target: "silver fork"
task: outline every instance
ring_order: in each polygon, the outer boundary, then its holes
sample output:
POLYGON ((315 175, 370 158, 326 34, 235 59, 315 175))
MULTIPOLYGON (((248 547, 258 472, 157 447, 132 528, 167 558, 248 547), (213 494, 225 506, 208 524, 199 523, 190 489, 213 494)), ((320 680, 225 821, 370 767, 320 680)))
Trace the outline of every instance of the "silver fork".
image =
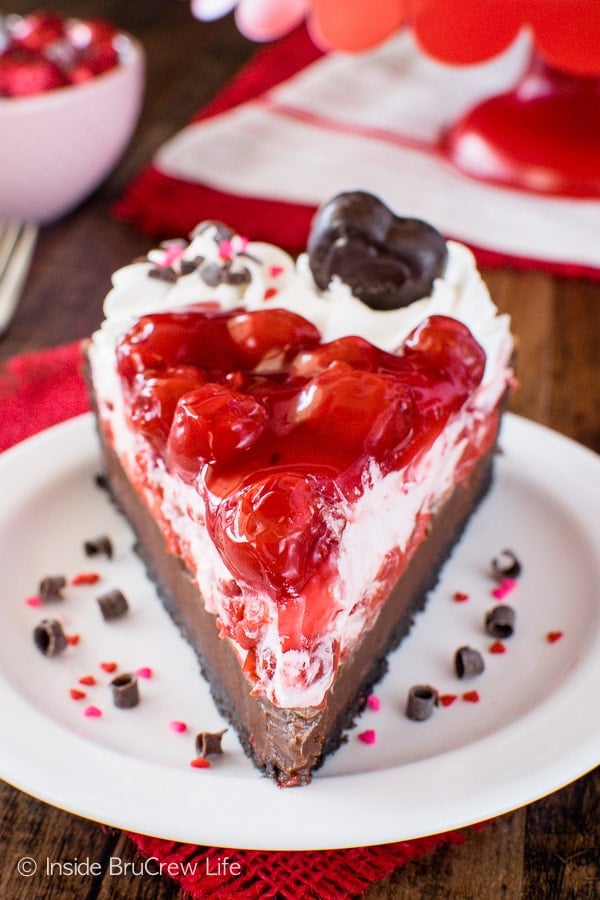
POLYGON ((0 223, 0 336, 4 334, 11 322, 16 309, 30 264, 36 241, 38 228, 34 225, 11 222, 0 223))

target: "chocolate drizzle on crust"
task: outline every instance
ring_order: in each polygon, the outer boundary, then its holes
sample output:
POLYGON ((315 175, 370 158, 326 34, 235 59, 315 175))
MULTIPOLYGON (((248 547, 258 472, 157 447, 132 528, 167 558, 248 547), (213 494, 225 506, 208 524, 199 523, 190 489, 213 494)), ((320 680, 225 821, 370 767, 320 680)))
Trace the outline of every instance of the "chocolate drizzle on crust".
POLYGON ((333 277, 337 276, 350 287, 354 295, 372 308, 382 310, 402 307, 430 294, 435 278, 443 274, 447 259, 446 242, 440 233, 429 224, 417 219, 396 216, 380 199, 366 192, 355 191, 338 194, 318 211, 313 223, 307 246, 311 271, 318 287, 323 290, 328 287, 333 277))

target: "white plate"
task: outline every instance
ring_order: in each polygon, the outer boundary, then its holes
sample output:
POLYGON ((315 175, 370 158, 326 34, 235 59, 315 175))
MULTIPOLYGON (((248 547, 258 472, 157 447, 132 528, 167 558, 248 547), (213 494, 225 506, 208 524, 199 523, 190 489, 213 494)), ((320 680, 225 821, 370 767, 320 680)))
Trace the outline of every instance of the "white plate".
POLYGON ((441 582, 377 692, 382 708, 366 711, 344 747, 328 760, 309 787, 282 791, 260 776, 245 758, 231 729, 224 735, 224 756, 214 758, 210 769, 190 768, 196 731, 222 727, 191 653, 169 621, 131 548, 131 532, 93 481, 100 460, 91 416, 83 416, 43 433, 0 456, 0 542, 3 576, 0 642, 0 705, 3 721, 0 755, 0 777, 54 806, 113 826, 186 842, 258 849, 314 849, 355 846, 408 839, 469 824, 521 806, 570 782, 600 762, 600 532, 600 460, 593 453, 546 429, 513 416, 506 416, 495 484, 445 568, 441 582), (494 603, 488 569, 491 558, 508 546, 523 560, 524 572, 508 602, 517 610, 517 628, 503 655, 491 654, 482 623, 485 613, 494 603), (120 671, 152 667, 153 677, 140 680, 142 702, 132 711, 114 708, 102 662, 117 661, 120 671), (68 586, 64 602, 36 609, 26 603, 45 574, 73 575, 93 569, 103 577, 96 586, 68 586), (460 695, 452 705, 438 708, 426 723, 414 723, 404 716, 405 693, 415 683, 431 683, 442 693, 460 695), (55 658, 45 658, 33 645, 32 630, 44 615, 60 615, 68 634, 80 634, 80 641, 55 658), (482 650, 487 670, 468 684, 453 674, 453 651, 464 643, 482 650), (106 624, 100 616, 95 597, 110 587, 122 587, 132 606, 128 617, 106 624), (117 549, 112 560, 85 557, 82 540, 108 532, 117 549), (72 701, 68 690, 90 672, 99 680, 84 700, 72 701), (376 743, 364 744, 357 735, 367 728, 376 730, 376 743), (82 713, 87 703, 102 709, 101 718, 88 718, 82 713), (477 704, 461 699, 462 692, 475 688, 481 697, 477 704), (175 734, 168 725, 173 720, 187 722, 188 731, 175 734), (470 600, 457 604, 454 591, 468 592, 470 600), (564 634, 552 644, 546 636, 554 630, 564 634))

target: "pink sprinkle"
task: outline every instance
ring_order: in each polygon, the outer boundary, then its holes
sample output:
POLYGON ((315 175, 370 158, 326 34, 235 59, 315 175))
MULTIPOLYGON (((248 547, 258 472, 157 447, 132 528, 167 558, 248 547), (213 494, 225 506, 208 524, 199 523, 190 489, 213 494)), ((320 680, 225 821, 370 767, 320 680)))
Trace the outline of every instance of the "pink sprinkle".
POLYGON ((42 602, 42 598, 38 595, 28 597, 25 601, 26 605, 33 607, 37 607, 41 606, 42 602))
POLYGON ((171 266, 183 253, 184 248, 176 244, 169 247, 166 251, 161 265, 165 267, 171 266))
POLYGON ((498 586, 492 590, 492 596, 499 600, 503 599, 514 590, 517 585, 517 580, 510 578, 503 578, 498 586))
POLYGON ((150 667, 142 667, 135 671, 139 678, 148 679, 152 678, 153 672, 150 667))
POLYGON ((380 700, 377 696, 373 695, 369 695, 367 698, 367 706, 372 710, 377 712, 380 708, 381 704, 380 700))
POLYGON ((97 707, 92 705, 85 708, 83 712, 84 716, 94 718, 98 718, 102 716, 102 711, 97 707))
POLYGON ((168 724, 171 730, 177 733, 182 733, 187 731, 187 724, 181 721, 172 721, 168 724))
POLYGON ((284 272, 284 268, 282 266, 274 265, 270 267, 269 272, 270 277, 275 278, 279 276, 284 272))
POLYGON ((368 729, 358 734, 358 739, 367 744, 374 744, 376 741, 376 731, 372 729, 368 729))

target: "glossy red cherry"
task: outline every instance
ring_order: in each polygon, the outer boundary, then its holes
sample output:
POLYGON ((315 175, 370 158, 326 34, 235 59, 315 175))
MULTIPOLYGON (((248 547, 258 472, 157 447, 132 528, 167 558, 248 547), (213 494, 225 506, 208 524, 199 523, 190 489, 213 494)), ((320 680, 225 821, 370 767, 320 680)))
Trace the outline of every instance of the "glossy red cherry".
POLYGON ((88 20, 78 20, 66 23, 66 31, 69 42, 78 50, 83 50, 93 45, 97 45, 111 44, 118 33, 117 29, 110 21, 103 19, 92 19, 88 20))
POLYGON ((299 432, 305 431, 304 440, 309 448, 314 445, 325 458, 335 462, 337 470, 343 470, 352 467, 357 463, 362 466, 371 457, 385 469, 389 469, 396 455, 411 437, 413 429, 413 405, 410 391, 396 378, 391 375, 350 368, 346 363, 336 363, 310 380, 298 395, 293 413, 293 422, 299 432))
POLYGON ((332 363, 343 362, 354 368, 369 371, 375 371, 379 368, 381 352, 365 339, 357 336, 346 336, 325 344, 320 345, 314 349, 300 352, 293 361, 290 370, 295 374, 310 377, 328 368, 332 363))
POLYGON ((182 396, 177 406, 168 441, 168 456, 171 463, 184 475, 197 473, 201 463, 224 463, 252 445, 263 431, 267 420, 267 411, 255 398, 237 392, 221 384, 208 383, 182 396))
POLYGON ((17 21, 11 32, 12 41, 14 45, 38 52, 45 50, 48 46, 64 37, 65 31, 65 23, 63 18, 59 13, 40 12, 28 15, 17 21))
POLYGON ((214 517, 214 533, 216 545, 227 559, 232 572, 243 581, 261 587, 266 583, 283 595, 290 596, 302 590, 311 574, 327 557, 336 538, 328 518, 329 507, 322 480, 316 476, 290 472, 258 474, 250 483, 220 502, 214 517))
POLYGON ((413 353, 418 353, 437 363, 446 375, 469 391, 480 383, 484 373, 486 357, 483 348, 476 342, 467 326, 458 320, 450 317, 438 315, 424 320, 407 338, 404 345, 404 357, 410 357, 413 353))
POLYGON ((55 63, 27 49, 19 48, 13 48, 0 55, 0 94, 12 97, 23 97, 38 94, 67 84, 68 80, 61 68, 55 63))
POLYGON ((114 46, 109 43, 98 46, 91 46, 78 55, 77 59, 69 73, 70 80, 73 84, 89 80, 115 67, 118 63, 118 53, 114 46))
POLYGON ((203 383, 204 377, 200 371, 191 367, 172 367, 161 373, 149 373, 136 376, 128 397, 128 406, 130 418, 135 428, 147 438, 160 452, 164 450, 178 401, 181 396, 196 389, 203 383))
POLYGON ((281 368, 283 363, 290 361, 301 349, 315 347, 320 343, 320 333, 314 325, 302 317, 282 308, 268 309, 232 315, 228 323, 228 331, 242 358, 242 367, 252 369, 260 365, 263 368, 281 368))
POLYGON ((197 365, 207 370, 226 372, 238 369, 252 369, 258 366, 278 368, 304 348, 318 345, 320 332, 313 325, 301 317, 282 309, 251 312, 216 313, 197 311, 177 313, 163 313, 141 317, 128 332, 118 349, 118 366, 120 374, 129 380, 136 373, 148 368, 159 369, 171 364, 184 364, 197 365))

